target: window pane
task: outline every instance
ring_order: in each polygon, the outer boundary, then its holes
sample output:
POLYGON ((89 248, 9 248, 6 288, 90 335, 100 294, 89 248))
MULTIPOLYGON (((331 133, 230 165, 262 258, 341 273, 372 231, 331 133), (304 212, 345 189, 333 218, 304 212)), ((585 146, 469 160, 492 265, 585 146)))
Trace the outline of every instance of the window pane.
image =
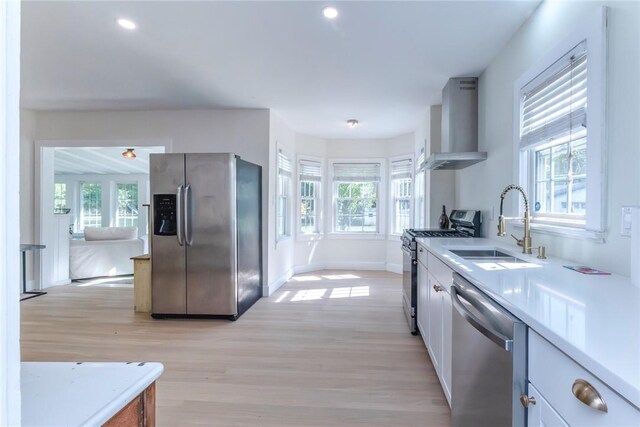
POLYGON ((552 173, 553 179, 563 178, 568 175, 569 167, 569 159, 568 144, 562 144, 552 148, 552 173))
POLYGON ((587 159, 586 142, 585 138, 579 140, 572 143, 571 154, 571 161, 572 175, 575 177, 582 176, 586 177, 587 169, 587 159))
POLYGON ((133 183, 129 184, 117 183, 117 200, 116 223, 117 226, 138 226, 138 218, 139 214, 138 209, 138 184, 133 183))
POLYGON ((570 213, 575 214, 579 214, 584 215, 586 212, 586 179, 575 179, 572 183, 571 196, 571 209, 570 213))
POLYGON ((353 232, 376 232, 378 228, 377 223, 377 184, 369 182, 361 183, 353 182, 355 183, 337 183, 335 187, 336 191, 335 214, 335 222, 334 226, 336 231, 353 232))
POLYGON ((66 207, 66 183, 55 183, 54 188, 54 211, 58 212, 62 212, 66 207))
POLYGON ((552 184, 553 193, 552 208, 551 213, 568 213, 568 185, 567 181, 553 181, 552 184))
POLYGON ((81 229, 87 226, 102 226, 102 189, 100 183, 81 183, 81 229))

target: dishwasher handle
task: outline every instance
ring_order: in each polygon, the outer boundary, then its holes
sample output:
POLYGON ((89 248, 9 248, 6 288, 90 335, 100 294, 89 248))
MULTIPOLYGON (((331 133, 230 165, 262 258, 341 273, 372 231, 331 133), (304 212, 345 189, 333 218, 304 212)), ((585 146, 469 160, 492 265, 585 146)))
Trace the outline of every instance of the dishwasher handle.
POLYGON ((492 341, 497 344, 507 352, 511 352, 513 347, 513 340, 505 336, 499 332, 487 326, 465 307, 460 300, 461 296, 464 300, 464 295, 461 294, 459 289, 454 282, 451 287, 451 296, 453 304, 457 312, 470 324, 476 329, 492 341))

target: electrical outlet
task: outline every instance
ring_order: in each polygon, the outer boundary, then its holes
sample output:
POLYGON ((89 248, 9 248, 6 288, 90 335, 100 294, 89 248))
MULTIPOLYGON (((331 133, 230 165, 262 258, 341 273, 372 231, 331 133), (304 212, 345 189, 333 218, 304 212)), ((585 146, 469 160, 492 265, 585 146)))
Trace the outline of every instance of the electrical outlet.
POLYGON ((633 208, 629 206, 623 206, 621 209, 621 221, 620 236, 631 236, 633 222, 632 218, 633 208))

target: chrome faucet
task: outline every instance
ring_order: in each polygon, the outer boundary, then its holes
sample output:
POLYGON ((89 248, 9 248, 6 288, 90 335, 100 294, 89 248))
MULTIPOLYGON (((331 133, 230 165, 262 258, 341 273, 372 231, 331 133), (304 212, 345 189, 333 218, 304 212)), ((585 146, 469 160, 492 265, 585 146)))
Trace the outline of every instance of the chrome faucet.
MULTIPOLYGON (((519 239, 511 233, 511 235, 516 241, 518 246, 522 246, 524 254, 532 254, 532 241, 530 231, 530 215, 528 198, 524 190, 520 186, 513 184, 506 186, 500 196, 500 212, 498 220, 498 236, 502 237, 506 235, 506 219, 503 214, 503 205, 506 194, 511 190, 517 190, 521 193, 524 200, 524 205, 525 209, 524 214, 524 238, 519 239)), ((542 252, 544 252, 543 248, 542 252)), ((540 256, 540 249, 539 254, 540 256)))

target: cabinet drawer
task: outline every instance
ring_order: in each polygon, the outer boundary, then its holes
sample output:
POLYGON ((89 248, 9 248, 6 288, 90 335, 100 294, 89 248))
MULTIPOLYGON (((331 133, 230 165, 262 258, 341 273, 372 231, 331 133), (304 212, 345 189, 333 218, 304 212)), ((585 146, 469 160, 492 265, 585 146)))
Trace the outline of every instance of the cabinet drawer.
POLYGON ((428 267, 429 271, 439 283, 440 285, 444 286, 447 292, 449 293, 452 279, 453 270, 444 263, 439 259, 432 254, 428 252, 428 267))
POLYGON ((429 267, 427 263, 427 258, 428 250, 423 247, 419 245, 417 247, 417 251, 418 261, 422 263, 426 268, 430 268, 429 267))
POLYGON ((529 339, 529 380, 547 400, 550 404, 567 423, 572 426, 640 426, 640 411, 625 400, 581 366, 536 333, 530 330, 529 339), (575 380, 584 380, 593 386, 602 397, 608 408, 607 413, 588 406, 576 398, 572 391, 575 380))

